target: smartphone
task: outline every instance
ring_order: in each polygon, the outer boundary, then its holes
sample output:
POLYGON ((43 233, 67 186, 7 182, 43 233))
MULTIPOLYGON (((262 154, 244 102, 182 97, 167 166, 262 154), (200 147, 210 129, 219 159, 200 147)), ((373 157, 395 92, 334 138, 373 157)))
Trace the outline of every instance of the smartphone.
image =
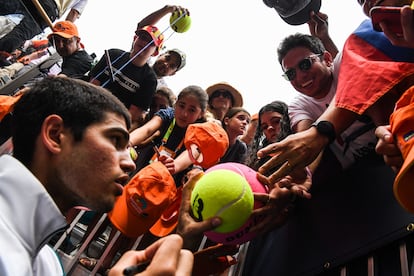
POLYGON ((392 31, 398 35, 402 35, 403 33, 401 23, 401 16, 400 10, 401 12, 401 7, 375 6, 377 7, 373 7, 370 11, 370 15, 372 22, 374 30, 381 32, 382 32, 382 30, 379 24, 380 22, 384 22, 390 29, 392 31))

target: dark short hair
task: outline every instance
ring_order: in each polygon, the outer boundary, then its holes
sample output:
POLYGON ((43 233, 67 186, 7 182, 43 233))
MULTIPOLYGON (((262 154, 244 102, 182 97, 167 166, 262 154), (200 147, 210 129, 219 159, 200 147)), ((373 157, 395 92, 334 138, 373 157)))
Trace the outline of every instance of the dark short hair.
POLYGON ((59 115, 64 120, 64 125, 72 131, 75 141, 81 141, 86 128, 92 124, 102 122, 109 111, 122 116, 125 120, 128 129, 130 128, 131 122, 129 113, 125 106, 113 95, 108 90, 84 81, 63 77, 48 77, 35 83, 22 97, 15 106, 12 115, 12 124, 13 152, 14 156, 24 164, 29 165, 33 157, 35 142, 45 118, 53 114, 59 115))
POLYGON ((169 87, 165 86, 161 86, 157 88, 154 95, 157 94, 159 94, 164 97, 168 100, 169 106, 173 106, 176 100, 176 96, 172 90, 169 87))
POLYGON ((294 48, 301 47, 307 48, 311 51, 316 54, 323 54, 326 50, 321 40, 317 37, 305 34, 297 33, 292 35, 288 36, 282 40, 277 50, 278 58, 279 63, 282 64, 282 61, 288 52, 294 48))

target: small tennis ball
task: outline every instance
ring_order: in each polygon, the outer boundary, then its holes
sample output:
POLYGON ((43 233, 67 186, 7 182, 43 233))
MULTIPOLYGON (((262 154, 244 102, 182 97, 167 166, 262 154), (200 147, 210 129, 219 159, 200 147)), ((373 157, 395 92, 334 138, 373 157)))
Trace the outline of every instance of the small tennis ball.
POLYGON ((181 12, 175 12, 171 14, 170 19, 170 25, 172 29, 176 32, 181 33, 188 31, 191 25, 191 18, 186 13, 183 17, 181 12))
POLYGON ((200 221, 216 216, 222 218, 222 224, 213 230, 214 232, 225 233, 231 232, 242 226, 250 216, 253 209, 254 200, 253 193, 246 179, 239 174, 229 170, 223 169, 219 169, 207 173, 201 177, 194 187, 191 196, 191 204, 193 216, 200 221))
POLYGON ((135 161, 138 157, 138 154, 136 150, 132 147, 131 146, 129 150, 131 159, 135 161))

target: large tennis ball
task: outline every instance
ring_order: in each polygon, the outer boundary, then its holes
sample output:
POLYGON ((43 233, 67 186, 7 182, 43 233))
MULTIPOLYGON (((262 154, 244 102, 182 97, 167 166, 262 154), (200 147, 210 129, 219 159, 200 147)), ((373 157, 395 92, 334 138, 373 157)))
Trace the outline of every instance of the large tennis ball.
MULTIPOLYGON (((258 234, 249 230, 265 218, 263 217, 254 217, 250 216, 246 222, 242 226, 235 230, 231 232, 227 233, 221 233, 210 231, 204 234, 211 240, 218 243, 229 244, 241 244, 251 240, 258 234)), ((206 173, 216 170, 221 169, 225 169, 230 170, 239 174, 245 178, 249 184, 253 192, 262 193, 268 193, 268 188, 258 181, 256 176, 257 172, 249 167, 243 164, 231 162, 224 163, 218 164, 208 169, 206 173)), ((262 207, 264 205, 261 201, 255 200, 254 203, 254 209, 262 207)))
POLYGON ((170 17, 170 25, 172 29, 176 32, 181 33, 188 31, 191 25, 191 17, 186 14, 184 15, 183 16, 181 12, 173 12, 170 17))
POLYGON ((239 174, 229 170, 219 169, 207 173, 201 177, 194 187, 191 196, 191 205, 193 214, 195 218, 201 221, 216 216, 222 218, 222 224, 214 229, 214 232, 225 233, 231 232, 237 229, 243 225, 249 217, 253 209, 254 197, 251 189, 245 178, 239 174))

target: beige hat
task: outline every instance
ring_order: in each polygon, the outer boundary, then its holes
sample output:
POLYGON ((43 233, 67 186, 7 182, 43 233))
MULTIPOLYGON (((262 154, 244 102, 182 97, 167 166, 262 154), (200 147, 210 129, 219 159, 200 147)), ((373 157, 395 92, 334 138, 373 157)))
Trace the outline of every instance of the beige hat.
POLYGON ((241 94, 239 91, 229 84, 225 82, 222 82, 212 85, 206 89, 206 91, 209 97, 209 102, 211 98, 211 95, 216 91, 221 90, 225 90, 229 92, 232 95, 233 99, 233 107, 242 107, 243 105, 243 99, 241 94))

